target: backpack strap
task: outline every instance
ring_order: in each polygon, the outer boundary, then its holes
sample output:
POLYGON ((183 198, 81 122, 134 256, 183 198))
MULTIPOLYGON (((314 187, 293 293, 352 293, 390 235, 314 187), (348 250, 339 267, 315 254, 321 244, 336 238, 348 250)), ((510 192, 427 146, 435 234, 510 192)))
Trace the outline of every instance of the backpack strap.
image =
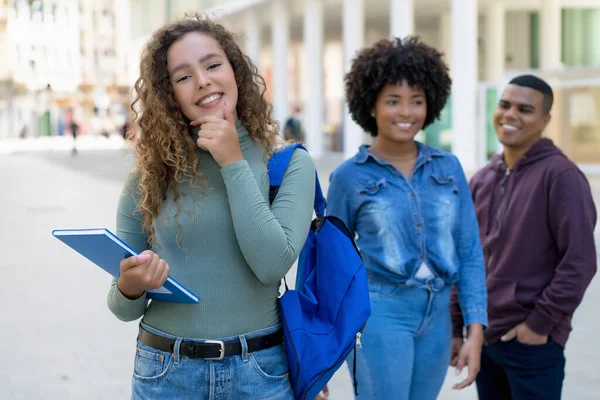
MULTIPOLYGON (((288 166, 293 152, 298 148, 308 151, 302 144, 298 143, 293 144, 282 148, 273 154, 267 165, 270 183, 269 200, 272 205, 283 179, 283 177, 288 166)), ((318 176, 316 172, 316 178, 314 208, 316 215, 320 217, 324 216, 326 205, 326 201, 323 195, 318 176)))

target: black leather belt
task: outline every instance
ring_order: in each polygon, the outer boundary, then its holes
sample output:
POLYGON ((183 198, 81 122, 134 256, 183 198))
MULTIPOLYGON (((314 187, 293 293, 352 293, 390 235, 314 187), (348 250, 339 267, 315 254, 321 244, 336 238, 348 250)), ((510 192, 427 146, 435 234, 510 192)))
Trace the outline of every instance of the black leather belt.
MULTIPOLYGON (((225 342, 221 341, 209 340, 203 342, 185 341, 181 342, 179 350, 180 355, 192 358, 201 358, 207 360, 221 360, 226 357, 242 354, 242 346, 239 340, 225 342)), ((166 338, 149 332, 145 330, 140 326, 138 339, 143 343, 158 350, 169 352, 173 352, 175 343, 175 339, 166 338)), ((283 340, 283 335, 281 330, 268 335, 247 339, 248 354, 279 345, 283 340)))

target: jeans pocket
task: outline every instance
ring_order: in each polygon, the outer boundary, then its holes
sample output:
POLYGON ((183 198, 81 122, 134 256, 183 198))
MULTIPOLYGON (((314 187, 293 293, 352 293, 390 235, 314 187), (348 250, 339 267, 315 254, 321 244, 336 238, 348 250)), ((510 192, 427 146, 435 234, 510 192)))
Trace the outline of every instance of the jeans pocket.
POLYGON ((169 370, 173 362, 173 358, 171 353, 160 351, 144 344, 138 341, 134 363, 134 377, 143 380, 151 380, 163 377, 169 370))
POLYGON ((270 379, 281 380, 288 379, 289 371, 287 356, 283 345, 278 345, 273 347, 255 352, 249 356, 250 362, 256 371, 265 378, 270 379))
POLYGON ((385 178, 382 178, 377 181, 364 182, 359 189, 359 194, 362 200, 361 208, 364 212, 371 213, 378 213, 384 211, 388 211, 394 204, 394 200, 385 178))
POLYGON ((458 199, 458 190, 453 176, 441 176, 433 174, 431 177, 432 178, 431 182, 432 196, 430 197, 434 202, 443 204, 447 205, 455 203, 458 199))

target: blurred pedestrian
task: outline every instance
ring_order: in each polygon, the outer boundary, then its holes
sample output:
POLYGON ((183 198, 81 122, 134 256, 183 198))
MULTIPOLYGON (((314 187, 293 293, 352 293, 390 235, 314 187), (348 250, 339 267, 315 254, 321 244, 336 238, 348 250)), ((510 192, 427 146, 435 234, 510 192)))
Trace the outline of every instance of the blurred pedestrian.
POLYGON ((73 143, 72 152, 74 155, 77 154, 77 147, 76 142, 78 134, 79 128, 79 126, 77 122, 73 113, 72 112, 71 119, 70 128, 73 139, 73 143))
POLYGON ((121 125, 121 134, 124 141, 126 141, 128 138, 129 126, 129 122, 127 121, 121 125))
POLYGON ((295 107, 294 112, 286 121, 284 127, 284 139, 295 142, 303 142, 303 135, 301 117, 301 110, 299 107, 295 107))
POLYGON ((267 162, 278 142, 279 125, 270 118, 271 107, 264 98, 265 83, 248 57, 240 49, 231 32, 204 16, 196 16, 169 24, 154 33, 142 54, 141 73, 135 88, 141 111, 134 120, 141 132, 136 143, 137 169, 125 184, 117 212, 117 234, 141 254, 122 260, 120 277, 114 281, 108 296, 109 309, 121 320, 132 321, 141 318, 133 376, 132 393, 133 399, 186 398, 211 399, 293 399, 288 362, 283 344, 277 303, 280 281, 290 269, 306 239, 311 222, 315 187, 315 168, 309 154, 302 150, 294 152, 276 199, 270 208, 267 162), (198 305, 188 305, 146 300, 144 291, 161 287, 169 274, 201 297, 198 305))
MULTIPOLYGON (((486 262, 488 295, 489 326, 485 333, 485 345, 482 352, 481 370, 477 378, 478 397, 483 400, 552 400, 561 398, 565 363, 564 348, 571 330, 572 317, 597 269, 594 232, 597 216, 590 187, 583 173, 547 138, 541 137, 551 118, 553 91, 546 81, 531 75, 523 75, 513 79, 504 89, 493 116, 494 127, 499 141, 503 144, 503 152, 494 156, 489 163, 471 179, 471 189, 477 213, 486 262)), ((453 300, 454 351, 458 353, 463 341, 461 307, 453 300)))
POLYGON ((432 400, 437 398, 446 376, 451 348, 450 294, 452 285, 457 284, 460 303, 465 312, 469 336, 459 355, 458 370, 468 365, 468 377, 453 387, 460 389, 472 384, 478 372, 484 327, 487 323, 485 273, 476 217, 467 181, 460 163, 456 156, 415 141, 415 136, 439 117, 450 93, 451 80, 441 54, 416 38, 385 39, 359 52, 346 76, 346 97, 352 118, 375 139, 372 146, 362 145, 355 156, 345 162, 332 173, 328 196, 328 213, 342 219, 357 242, 368 270, 372 313, 361 338, 362 347, 357 350, 356 366, 349 360, 349 368, 356 373, 360 388, 358 399, 432 400))
POLYGON ((28 125, 26 122, 23 122, 21 126, 21 128, 19 132, 19 138, 21 139, 25 139, 28 135, 28 130, 29 132, 28 125))

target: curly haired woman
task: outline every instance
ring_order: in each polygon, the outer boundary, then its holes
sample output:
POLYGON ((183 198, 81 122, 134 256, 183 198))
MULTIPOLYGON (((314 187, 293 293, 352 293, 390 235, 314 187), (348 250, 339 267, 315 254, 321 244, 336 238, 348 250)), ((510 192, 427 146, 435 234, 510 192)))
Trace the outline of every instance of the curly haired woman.
POLYGON ((108 295, 109 308, 120 320, 131 321, 142 317, 135 357, 132 390, 134 399, 185 398, 214 399, 292 399, 287 360, 283 346, 277 302, 280 281, 292 266, 306 239, 311 222, 315 185, 315 167, 305 151, 294 152, 275 201, 269 207, 267 161, 277 143, 278 124, 269 117, 271 108, 264 98, 265 84, 249 58, 241 52, 232 35, 222 26, 203 16, 196 16, 167 25, 153 34, 142 55, 140 77, 135 85, 140 111, 135 117, 141 133, 137 145, 137 170, 126 183, 118 206, 117 234, 141 254, 121 261, 119 279, 114 282, 108 295), (169 273, 199 296, 199 304, 192 305, 146 300, 145 291, 161 287, 169 273))
POLYGON ((331 176, 328 198, 328 213, 341 218, 357 240, 368 271, 372 313, 362 336, 362 349, 358 349, 356 371, 360 388, 358 399, 432 400, 437 398, 447 372, 451 354, 451 333, 450 296, 452 285, 456 284, 468 332, 468 339, 457 358, 460 370, 466 363, 470 369, 467 380, 455 385, 456 390, 471 385, 478 371, 484 328, 487 323, 485 273, 476 217, 467 181, 460 164, 455 156, 415 141, 416 134, 438 118, 450 93, 451 80, 441 54, 414 38, 381 40, 358 53, 346 78, 346 96, 353 119, 375 139, 372 146, 361 146, 357 154, 337 168, 331 176))

